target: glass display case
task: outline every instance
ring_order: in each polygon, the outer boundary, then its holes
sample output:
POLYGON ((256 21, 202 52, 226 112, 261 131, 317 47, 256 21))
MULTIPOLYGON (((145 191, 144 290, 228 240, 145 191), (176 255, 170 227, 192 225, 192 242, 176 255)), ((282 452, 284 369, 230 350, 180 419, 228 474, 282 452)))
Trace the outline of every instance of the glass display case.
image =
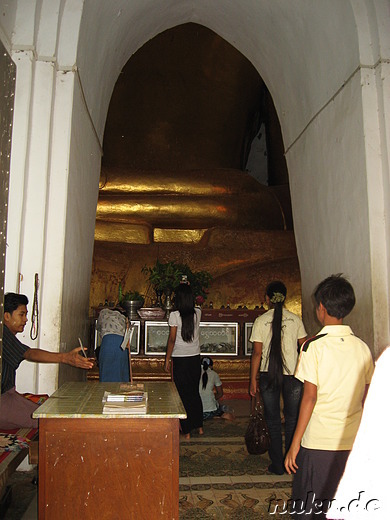
POLYGON ((238 352, 238 323, 232 323, 200 322, 200 346, 201 354, 209 354, 215 356, 236 356, 238 352))
MULTIPOLYGON (((236 356, 238 352, 238 323, 233 323, 200 322, 200 346, 201 354, 205 354, 225 356, 236 356)), ((167 322, 145 321, 145 355, 165 355, 166 351, 169 333, 169 327, 167 322)))
POLYGON ((145 355, 165 355, 167 347, 168 338, 169 334, 169 327, 167 321, 162 322, 156 321, 145 321, 145 355))

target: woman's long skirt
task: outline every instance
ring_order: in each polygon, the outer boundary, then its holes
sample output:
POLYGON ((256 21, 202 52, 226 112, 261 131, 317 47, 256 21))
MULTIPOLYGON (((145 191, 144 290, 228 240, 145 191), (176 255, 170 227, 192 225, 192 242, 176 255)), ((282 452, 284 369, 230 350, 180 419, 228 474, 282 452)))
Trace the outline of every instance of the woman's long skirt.
POLYGON ((122 350, 121 345, 124 337, 116 334, 108 334, 103 337, 100 349, 99 358, 99 380, 102 382, 129 382, 130 375, 129 366, 129 356, 128 349, 122 350))

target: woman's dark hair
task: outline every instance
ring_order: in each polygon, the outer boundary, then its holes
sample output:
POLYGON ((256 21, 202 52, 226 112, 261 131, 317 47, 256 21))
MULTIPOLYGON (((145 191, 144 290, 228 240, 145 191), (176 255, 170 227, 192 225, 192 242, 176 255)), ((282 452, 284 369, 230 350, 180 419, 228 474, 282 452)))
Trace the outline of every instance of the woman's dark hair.
POLYGON ((352 285, 340 274, 335 275, 331 275, 320 283, 316 288, 314 292, 314 296, 317 309, 321 303, 324 306, 329 316, 334 317, 341 320, 351 312, 355 304, 355 295, 352 285))
POLYGON ((203 368, 202 381, 202 388, 205 389, 207 385, 208 380, 208 376, 207 372, 209 367, 212 368, 213 366, 213 362, 211 358, 207 357, 206 357, 202 359, 202 363, 201 363, 203 368))
POLYGON ((190 342, 193 340, 194 332, 194 326, 195 304, 193 294, 190 285, 182 283, 178 286, 175 291, 175 307, 179 312, 181 317, 182 323, 181 334, 184 342, 190 342))
POLYGON ((4 312, 7 312, 11 314, 20 306, 23 305, 27 306, 28 304, 28 297, 23 294, 19 294, 10 292, 5 294, 4 299, 4 312))
POLYGON ((269 353, 268 378, 268 386, 273 387, 280 387, 283 380, 283 368, 285 367, 285 363, 282 352, 282 324, 283 306, 285 301, 287 290, 285 285, 280 281, 272 281, 267 287, 266 294, 269 298, 274 310, 272 325, 272 335, 269 353))

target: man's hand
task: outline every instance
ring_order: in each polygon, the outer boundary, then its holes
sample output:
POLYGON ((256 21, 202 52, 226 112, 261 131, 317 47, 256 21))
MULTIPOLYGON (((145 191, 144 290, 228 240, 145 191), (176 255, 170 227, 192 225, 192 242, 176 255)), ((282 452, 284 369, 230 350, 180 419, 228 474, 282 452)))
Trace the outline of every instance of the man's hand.
POLYGON ((296 463, 296 458, 300 449, 300 444, 296 445, 292 444, 285 458, 284 464, 287 472, 288 474, 295 473, 298 468, 297 464, 296 463))
POLYGON ((168 373, 170 372, 170 360, 166 360, 164 366, 164 371, 168 373))
POLYGON ((298 468, 296 462, 296 458, 300 449, 301 441, 312 414, 314 408, 317 400, 317 387, 316 385, 305 380, 304 385, 303 393, 298 420, 290 448, 285 458, 284 464, 288 474, 295 473, 298 468))
POLYGON ((92 368, 94 364, 94 358, 86 358, 82 355, 80 355, 81 347, 77 347, 69 352, 63 354, 63 362, 69 365, 88 370, 92 368))

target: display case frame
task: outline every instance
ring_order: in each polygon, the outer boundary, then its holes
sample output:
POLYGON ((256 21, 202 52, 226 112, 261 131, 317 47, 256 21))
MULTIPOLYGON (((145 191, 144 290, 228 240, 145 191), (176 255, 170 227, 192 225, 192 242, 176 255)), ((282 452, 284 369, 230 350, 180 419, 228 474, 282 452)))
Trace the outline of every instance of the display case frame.
MULTIPOLYGON (((202 355, 208 354, 214 356, 237 356, 238 352, 238 342, 239 324, 235 322, 200 322, 200 349, 202 355)), ((144 342, 145 348, 145 355, 151 356, 158 355, 165 355, 166 351, 169 334, 169 326, 167 322, 145 321, 145 338, 144 342)))
POLYGON ((236 322, 200 322, 200 349, 202 355, 208 354, 214 356, 237 356, 238 352, 238 344, 239 324, 236 322), (218 342, 212 341, 216 339, 220 340, 218 342), (204 342, 206 339, 207 343, 204 342))
POLYGON ((251 335, 253 326, 253 322, 245 322, 244 325, 244 350, 245 356, 251 356, 252 354, 253 348, 253 344, 249 339, 251 335))
POLYGON ((166 354, 167 345, 169 334, 169 326, 167 321, 144 321, 144 337, 145 355, 150 356, 155 356, 161 355, 162 356, 166 354))

